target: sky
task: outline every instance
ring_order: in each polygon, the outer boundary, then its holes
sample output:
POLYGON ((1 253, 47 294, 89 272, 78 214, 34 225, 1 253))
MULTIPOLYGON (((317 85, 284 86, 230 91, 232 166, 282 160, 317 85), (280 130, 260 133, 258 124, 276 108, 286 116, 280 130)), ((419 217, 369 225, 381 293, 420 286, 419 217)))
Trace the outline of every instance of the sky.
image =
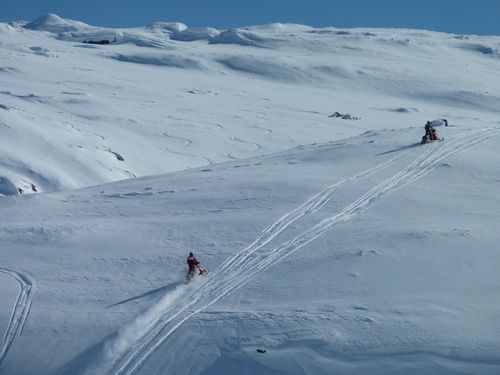
POLYGON ((332 26, 343 28, 354 27, 379 27, 424 29, 459 34, 500 35, 500 0, 308 0, 180 0, 52 0, 0 0, 0 22, 32 20, 47 13, 54 13, 64 18, 74 19, 98 26, 115 27, 125 27, 144 26, 154 21, 179 21, 191 26, 209 26, 221 29, 276 22, 304 24, 317 27, 332 26))

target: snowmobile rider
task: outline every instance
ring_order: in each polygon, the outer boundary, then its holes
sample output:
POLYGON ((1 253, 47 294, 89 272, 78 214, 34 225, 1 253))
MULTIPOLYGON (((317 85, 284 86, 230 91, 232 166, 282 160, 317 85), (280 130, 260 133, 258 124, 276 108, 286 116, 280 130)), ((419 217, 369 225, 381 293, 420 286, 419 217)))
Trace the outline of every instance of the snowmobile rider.
POLYGON ((191 278, 195 275, 196 269, 197 267, 199 271, 199 275, 202 275, 205 271, 198 260, 194 256, 192 252, 190 252, 188 258, 187 256, 188 272, 188 277, 191 278))
POLYGON ((437 132, 436 131, 429 120, 428 120, 425 126, 425 132, 426 132, 424 137, 428 140, 437 140, 438 138, 437 132))
POLYGON ((433 128, 430 121, 427 121, 426 125, 425 123, 425 136, 429 138, 427 139, 432 139, 432 136, 431 131, 433 128))

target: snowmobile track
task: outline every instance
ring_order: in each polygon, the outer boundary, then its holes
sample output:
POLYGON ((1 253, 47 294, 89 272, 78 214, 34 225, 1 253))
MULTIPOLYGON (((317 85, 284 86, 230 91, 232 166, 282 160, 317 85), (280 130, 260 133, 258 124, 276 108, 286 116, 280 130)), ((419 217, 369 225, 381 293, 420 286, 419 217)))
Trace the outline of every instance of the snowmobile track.
POLYGON ((16 302, 14 306, 8 326, 5 332, 2 348, 0 354, 0 366, 11 348, 17 336, 21 334, 29 314, 33 298, 35 283, 33 278, 26 274, 17 272, 4 268, 0 268, 0 272, 7 274, 14 278, 19 283, 20 289, 16 302))
POLYGON ((229 258, 201 284, 199 288, 188 296, 184 305, 176 305, 155 319, 135 342, 105 365, 106 369, 103 373, 118 375, 131 375, 136 373, 148 359, 179 326, 192 317, 241 287, 253 278, 256 274, 266 270, 281 260, 327 232, 332 226, 349 220, 365 211, 373 204, 424 176, 431 171, 444 159, 500 134, 500 129, 491 128, 466 132, 452 138, 445 144, 430 144, 422 154, 410 164, 389 178, 380 183, 336 214, 321 221, 292 239, 275 248, 263 249, 267 244, 294 222, 303 216, 317 211, 325 205, 339 186, 344 183, 371 175, 400 160, 404 155, 356 175, 329 187, 310 199, 302 205, 286 214, 264 230, 258 238, 251 245, 229 258))

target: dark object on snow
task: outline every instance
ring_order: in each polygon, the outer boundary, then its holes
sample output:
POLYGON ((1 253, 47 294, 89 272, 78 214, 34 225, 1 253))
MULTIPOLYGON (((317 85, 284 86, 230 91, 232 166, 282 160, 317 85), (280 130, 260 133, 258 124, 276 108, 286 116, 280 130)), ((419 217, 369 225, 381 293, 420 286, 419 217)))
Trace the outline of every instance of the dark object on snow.
POLYGON ((341 118, 347 120, 360 120, 361 118, 360 116, 356 116, 348 113, 346 114, 342 114, 338 112, 336 112, 328 117, 333 118, 341 118))
POLYGON ((83 43, 90 44, 105 45, 109 45, 113 43, 116 43, 116 37, 111 41, 106 39, 100 40, 84 40, 83 43))
POLYGON ((37 189, 35 185, 33 184, 31 184, 31 189, 35 192, 37 192, 37 189))
POLYGON ((425 137, 427 136, 422 137, 421 145, 422 144, 424 144, 434 142, 440 142, 444 141, 444 138, 438 138, 434 140, 430 140, 425 137))
POLYGON ((17 190, 18 188, 18 193, 21 194, 23 194, 24 191, 22 191, 24 190, 18 187, 17 190))
MULTIPOLYGON (((439 140, 439 137, 436 130, 435 129, 432 125, 430 121, 427 121, 426 125, 425 126, 425 134, 422 138, 421 143, 424 144, 432 141, 439 140)), ((447 123, 447 122, 448 121, 444 122, 447 123)))
POLYGON ((256 351, 259 353, 266 353, 266 350, 264 349, 257 349, 256 351))
POLYGON ((344 115, 338 112, 335 112, 335 113, 327 117, 343 117, 344 115))
POLYGON ((108 150, 109 152, 113 154, 114 154, 117 159, 117 160, 122 161, 124 161, 124 159, 120 154, 109 149, 108 150))
POLYGON ((188 258, 187 256, 188 272, 187 277, 188 281, 192 279, 195 275, 195 274, 197 267, 199 271, 198 275, 200 276, 206 272, 204 268, 202 267, 200 262, 194 256, 192 252, 190 252, 188 258))
POLYGON ((439 137, 435 129, 433 128, 432 127, 428 134, 427 133, 422 137, 421 144, 423 144, 435 141, 441 141, 444 139, 439 137))
POLYGON ((200 263, 194 256, 192 252, 190 252, 188 258, 187 256, 188 272, 190 273, 194 273, 197 267, 199 267, 200 263))

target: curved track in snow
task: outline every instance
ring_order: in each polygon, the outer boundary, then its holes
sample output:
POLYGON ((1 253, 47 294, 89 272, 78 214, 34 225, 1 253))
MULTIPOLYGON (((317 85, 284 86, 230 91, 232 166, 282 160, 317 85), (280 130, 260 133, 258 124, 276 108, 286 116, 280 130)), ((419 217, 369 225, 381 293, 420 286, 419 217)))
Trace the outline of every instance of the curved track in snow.
POLYGON ((161 134, 166 137, 182 143, 183 146, 189 146, 193 144, 193 141, 190 139, 186 137, 177 136, 169 134, 169 133, 165 131, 161 133, 161 134))
POLYGON ((267 128, 256 125, 253 125, 249 126, 249 128, 258 129, 258 130, 262 130, 264 134, 269 134, 273 132, 270 128, 267 128))
POLYGON ((263 147, 259 143, 248 141, 235 136, 231 136, 230 139, 231 140, 235 142, 244 144, 249 145, 252 149, 252 151, 255 151, 260 149, 263 147))
POLYGON ((15 279, 19 283, 20 289, 16 302, 14 306, 8 326, 5 332, 2 348, 0 354, 0 366, 8 353, 14 342, 16 337, 20 335, 23 329, 30 311, 33 298, 35 282, 32 277, 24 273, 17 272, 4 268, 0 268, 0 272, 7 274, 15 279))
POLYGON ((140 337, 125 347, 118 345, 120 350, 109 354, 108 361, 98 373, 118 375, 131 375, 136 373, 150 356, 161 346, 164 341, 186 321, 244 285, 258 273, 266 270, 281 260, 322 235, 335 225, 349 220, 367 210, 370 206, 401 188, 406 186, 419 179, 431 171, 444 159, 500 134, 499 129, 483 129, 463 133, 442 144, 430 144, 417 159, 394 175, 380 183, 356 200, 337 213, 321 221, 290 240, 274 248, 264 248, 268 243, 289 226, 303 216, 321 209, 328 201, 334 192, 341 184, 373 174, 398 161, 402 156, 358 174, 324 190, 265 229, 256 241, 246 248, 229 258, 208 278, 202 281, 198 289, 191 292, 180 302, 174 304, 150 321, 140 337))
POLYGON ((208 165, 213 165, 214 163, 214 161, 209 158, 204 156, 180 151, 177 151, 167 147, 164 147, 164 150, 173 154, 190 157, 191 158, 195 158, 200 159, 208 163, 208 165))
MULTIPOLYGON (((165 150, 173 154, 195 158, 203 160, 210 165, 214 165, 214 161, 209 158, 202 155, 195 154, 186 152, 180 151, 175 150, 170 147, 164 147, 165 150)), ((193 141, 186 137, 172 135, 167 132, 164 132, 160 134, 167 138, 172 139, 178 142, 182 143, 182 147, 188 147, 192 145, 193 141)))

